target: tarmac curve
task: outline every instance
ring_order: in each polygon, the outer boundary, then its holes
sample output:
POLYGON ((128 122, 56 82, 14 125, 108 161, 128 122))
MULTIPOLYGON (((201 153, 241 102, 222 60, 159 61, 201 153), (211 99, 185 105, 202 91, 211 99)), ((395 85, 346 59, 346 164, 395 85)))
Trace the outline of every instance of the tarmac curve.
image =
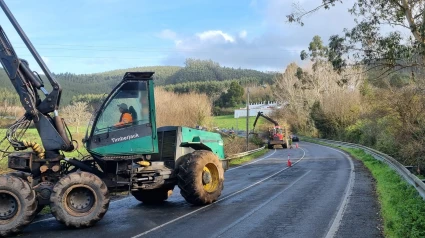
POLYGON ((279 148, 272 150, 262 157, 241 166, 229 169, 225 174, 225 183, 223 193, 217 202, 206 206, 194 206, 187 203, 180 194, 177 186, 172 196, 162 205, 149 206, 139 202, 131 196, 112 202, 104 218, 93 227, 84 229, 70 229, 50 217, 35 221, 22 231, 19 237, 176 237, 375 237, 381 237, 379 209, 374 191, 373 179, 360 162, 353 160, 343 152, 330 148, 300 141, 298 149, 283 149, 279 148), (292 166, 288 168, 288 158, 292 161, 292 166))

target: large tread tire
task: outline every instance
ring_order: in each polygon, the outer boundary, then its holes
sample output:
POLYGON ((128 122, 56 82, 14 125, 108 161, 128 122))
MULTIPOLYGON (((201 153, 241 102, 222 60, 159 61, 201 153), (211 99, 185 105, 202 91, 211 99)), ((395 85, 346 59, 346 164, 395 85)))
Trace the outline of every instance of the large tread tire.
POLYGON ((171 195, 172 193, 173 188, 169 189, 170 188, 156 188, 158 189, 141 190, 137 191, 133 191, 131 192, 132 194, 137 200, 142 202, 146 204, 160 204, 167 200, 171 195))
POLYGON ((269 144, 268 145, 268 149, 274 149, 274 146, 269 144))
POLYGON ((10 208, 15 208, 17 209, 10 214, 1 214, 3 219, 0 218, 0 236, 7 236, 11 234, 19 232, 27 225, 33 220, 36 214, 37 202, 35 192, 30 186, 28 182, 18 177, 10 175, 4 175, 0 177, 0 211, 6 211, 10 213, 10 208), (9 208, 5 207, 8 205, 10 206, 10 203, 14 204, 9 208), (4 219, 10 217, 9 219, 4 219))
POLYGON ((181 163, 178 169, 178 185, 180 189, 180 194, 184 197, 186 201, 195 205, 206 205, 215 202, 221 194, 224 184, 224 171, 221 162, 215 154, 210 151, 202 150, 198 150, 181 157, 181 163), (205 189, 203 182, 204 167, 208 167, 214 170, 217 175, 215 180, 213 179, 210 181, 215 181, 214 186, 210 187, 209 190, 205 189))
POLYGON ((69 227, 79 228, 92 226, 97 222, 102 219, 108 209, 110 200, 107 187, 101 179, 92 173, 84 172, 74 172, 62 178, 55 184, 50 200, 51 204, 50 205, 53 216, 60 222, 69 227), (89 202, 81 202, 86 199, 89 202))

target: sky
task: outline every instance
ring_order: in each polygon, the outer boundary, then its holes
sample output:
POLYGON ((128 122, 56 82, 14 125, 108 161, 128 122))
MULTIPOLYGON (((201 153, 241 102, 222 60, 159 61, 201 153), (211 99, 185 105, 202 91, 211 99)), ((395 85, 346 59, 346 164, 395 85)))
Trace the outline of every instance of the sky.
MULTIPOLYGON (((75 0, 69 1, 47 0, 4 0, 51 71, 57 73, 69 72, 79 74, 86 74, 133 67, 167 65, 184 66, 185 58, 210 59, 228 67, 256 69, 262 71, 283 71, 290 62, 304 63, 299 59, 300 51, 307 48, 314 35, 319 35, 326 43, 331 35, 341 34, 344 28, 351 28, 354 24, 353 18, 348 12, 348 8, 352 6, 353 0, 346 1, 329 10, 322 10, 306 18, 303 26, 288 23, 286 17, 293 9, 292 4, 297 0, 181 0, 177 1, 165 0, 75 0)), ((0 24, 9 38, 19 57, 28 60, 32 70, 41 71, 6 17, 1 10, 0 15, 0 24)), ((318 5, 321 0, 299 0, 298 2, 306 11, 318 5)))

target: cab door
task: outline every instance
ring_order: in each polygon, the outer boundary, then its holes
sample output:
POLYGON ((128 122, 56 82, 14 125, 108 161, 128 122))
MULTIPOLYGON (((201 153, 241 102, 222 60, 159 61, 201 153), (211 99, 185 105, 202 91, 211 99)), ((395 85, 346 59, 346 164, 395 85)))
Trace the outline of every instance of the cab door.
POLYGON ((154 108, 153 83, 152 79, 141 79, 137 80, 133 78, 129 80, 124 79, 114 90, 108 97, 98 114, 92 126, 91 135, 87 143, 88 152, 103 156, 130 155, 157 153, 158 149, 156 134, 155 112, 154 108))

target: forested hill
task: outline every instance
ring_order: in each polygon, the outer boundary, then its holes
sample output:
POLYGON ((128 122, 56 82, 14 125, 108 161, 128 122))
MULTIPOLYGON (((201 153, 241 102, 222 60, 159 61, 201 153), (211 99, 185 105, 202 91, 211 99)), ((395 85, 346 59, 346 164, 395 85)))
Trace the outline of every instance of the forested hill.
MULTIPOLYGON (((163 66, 141 67, 122 69, 92 74, 79 74, 67 73, 53 74, 63 88, 62 103, 66 104, 70 102, 72 96, 87 94, 98 94, 109 93, 114 86, 121 80, 125 72, 132 71, 151 71, 156 72, 154 76, 156 85, 164 85, 190 83, 197 82, 222 81, 235 80, 252 82, 256 80, 259 84, 272 83, 273 78, 273 74, 247 69, 238 69, 222 67, 219 64, 209 60, 208 61, 189 59, 185 63, 185 67, 173 66, 163 66)), ((0 90, 3 89, 13 90, 13 86, 3 70, 0 67, 0 90)), ((46 79, 44 79, 47 85, 46 79)), ((4 101, 4 98, 0 98, 4 101)))

